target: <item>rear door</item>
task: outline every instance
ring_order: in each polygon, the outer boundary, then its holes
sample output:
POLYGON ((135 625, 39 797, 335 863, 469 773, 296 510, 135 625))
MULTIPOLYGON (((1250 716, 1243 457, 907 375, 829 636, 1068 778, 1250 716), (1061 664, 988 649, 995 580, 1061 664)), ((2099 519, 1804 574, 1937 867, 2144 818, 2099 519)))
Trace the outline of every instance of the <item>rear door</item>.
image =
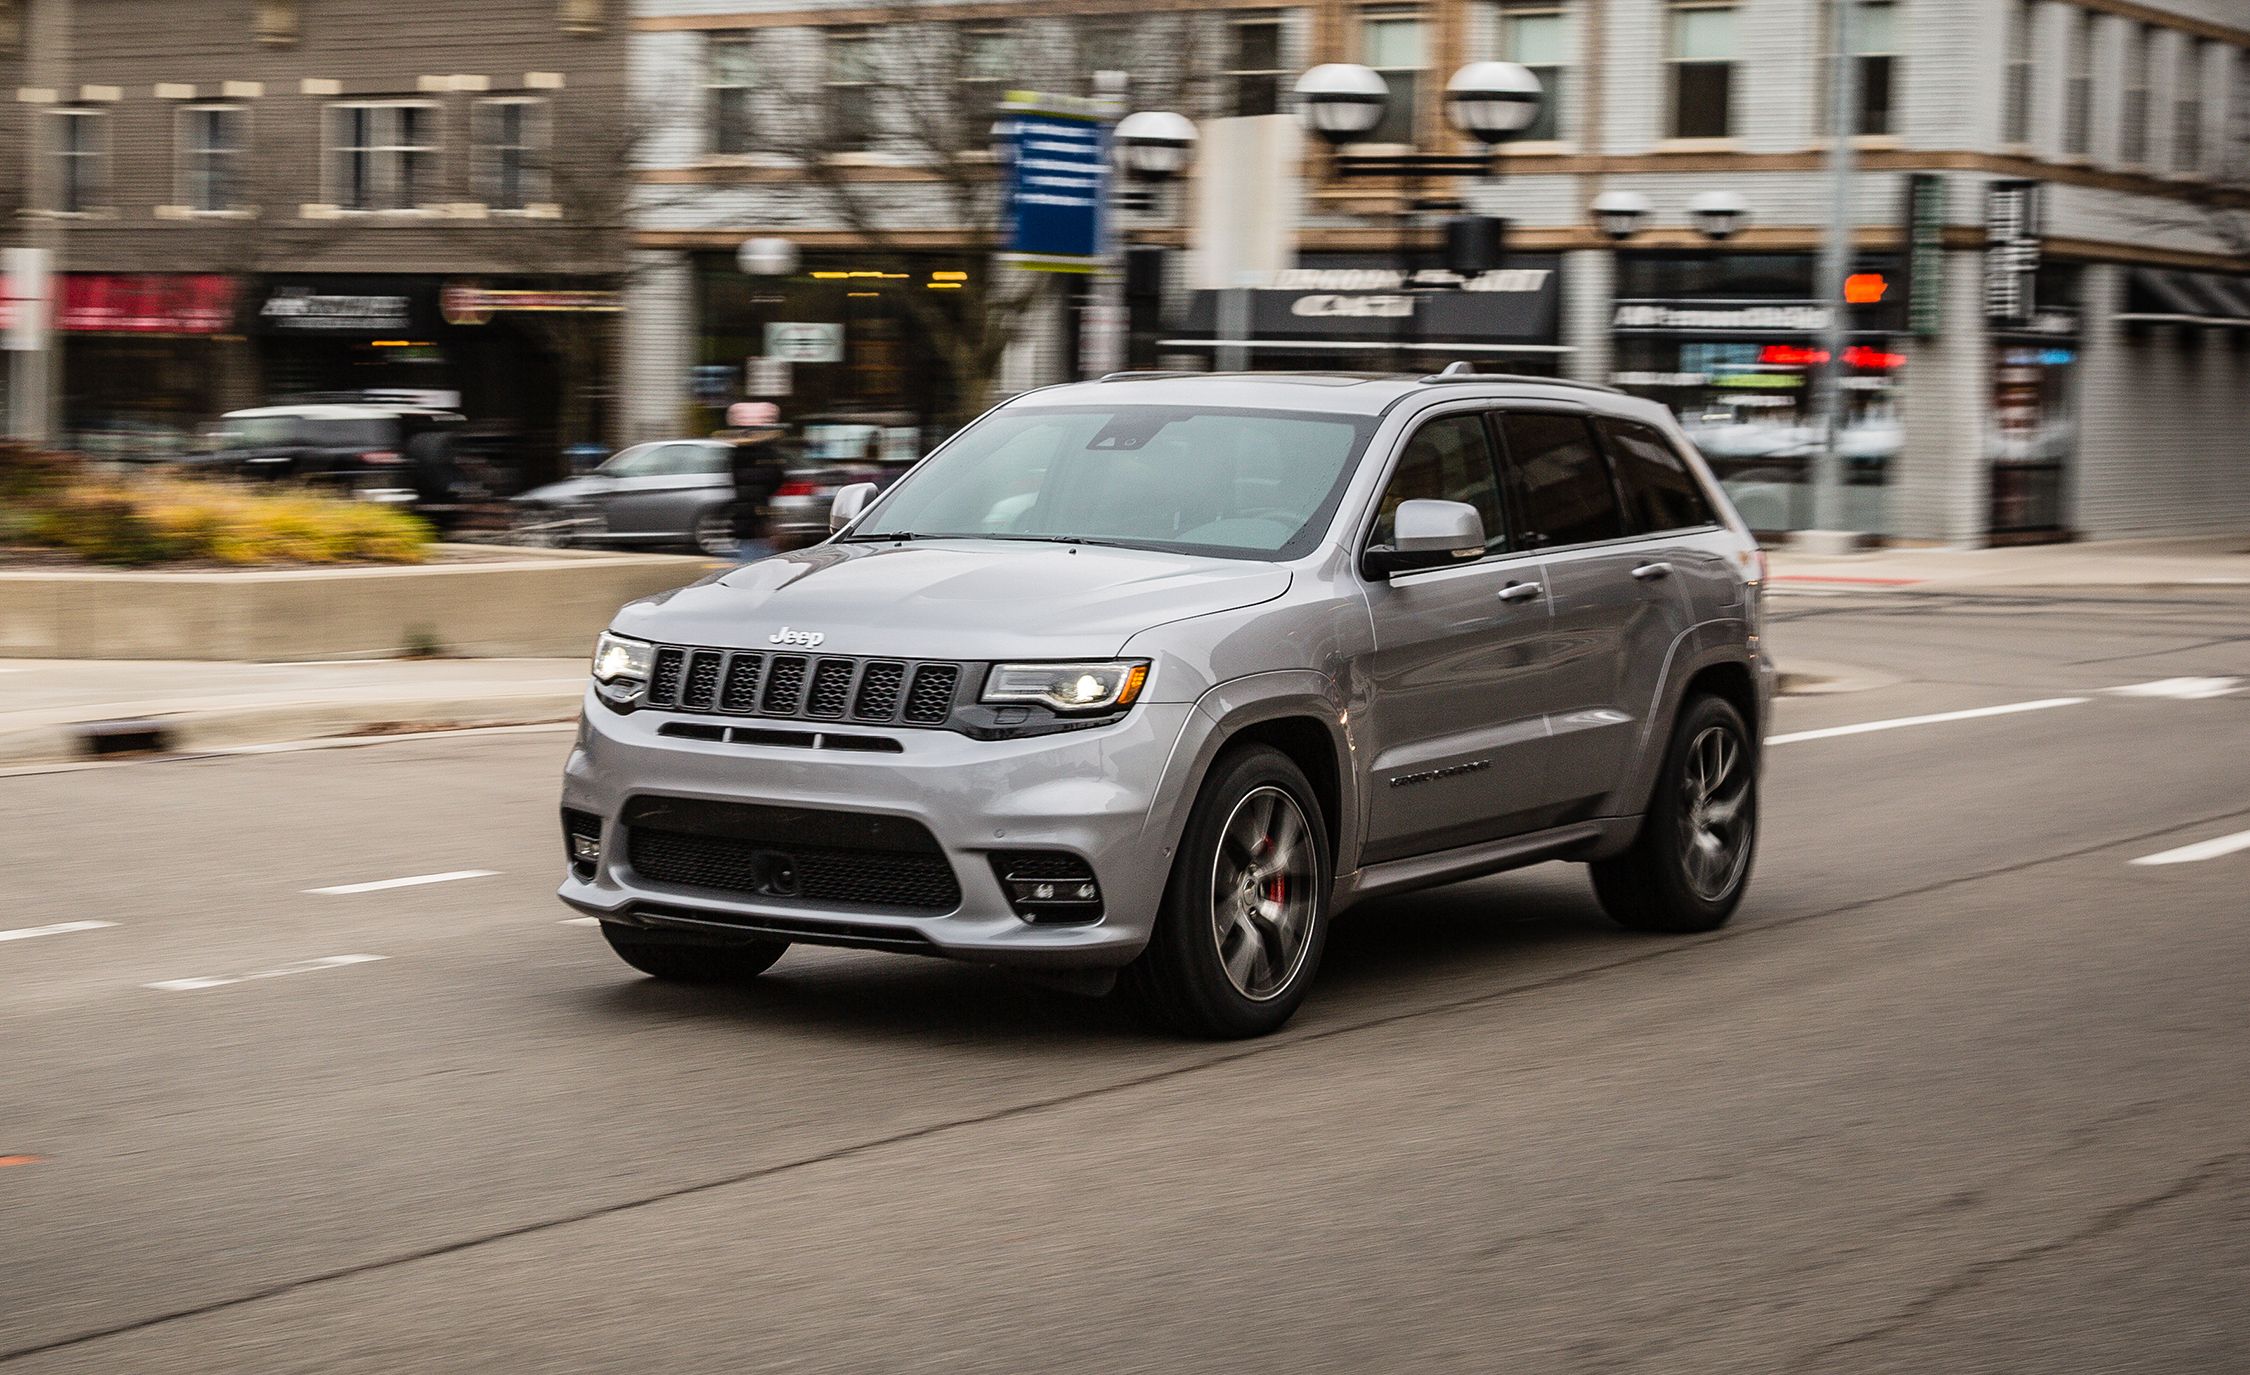
POLYGON ((621 477, 607 501, 609 530, 616 536, 649 539, 681 537, 689 530, 697 497, 726 478, 724 447, 688 442, 660 444, 631 469, 631 475, 621 477))
POLYGON ((1745 582, 1730 558, 1735 546, 1720 521, 1708 493, 1679 449, 1652 425, 1613 417, 1600 417, 1595 423, 1618 479, 1630 525, 1682 599, 1691 624, 1743 612, 1745 582))
POLYGON ((1478 561, 1366 580, 1375 645, 1370 667, 1375 699, 1366 727, 1371 785, 1364 861, 1371 863, 1476 843, 1527 829, 1521 814, 1538 806, 1545 789, 1546 716, 1533 690, 1541 676, 1537 656, 1547 640, 1547 609, 1538 560, 1515 546, 1482 409, 1445 413, 1422 422, 1404 446, 1360 547, 1388 543, 1397 505, 1416 498, 1462 501, 1476 507, 1486 523, 1487 554, 1478 561))
POLYGON ((1509 409, 1498 417, 1519 541, 1541 555, 1551 607, 1548 682, 1552 812, 1545 824, 1559 824, 1603 813, 1603 800, 1621 785, 1650 717, 1672 643, 1688 624, 1684 601, 1654 547, 1633 527, 1589 414, 1579 409, 1509 409))

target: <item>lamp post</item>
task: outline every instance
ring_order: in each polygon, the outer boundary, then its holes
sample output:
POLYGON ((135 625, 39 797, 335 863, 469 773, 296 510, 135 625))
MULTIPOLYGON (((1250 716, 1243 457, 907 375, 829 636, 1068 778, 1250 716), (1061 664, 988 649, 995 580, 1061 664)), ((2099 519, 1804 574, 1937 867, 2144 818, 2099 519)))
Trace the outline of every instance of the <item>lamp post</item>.
MULTIPOLYGON (((1131 113, 1119 121, 1112 134, 1113 155, 1124 175, 1125 186, 1115 196, 1118 210, 1146 214, 1157 209, 1161 191, 1184 174, 1192 162, 1198 137, 1194 123, 1184 116, 1167 110, 1131 113)), ((1146 346, 1158 333, 1151 317, 1161 310, 1165 252, 1161 246, 1124 244, 1122 249, 1127 368, 1153 365, 1146 346)))
MULTIPOLYGON (((747 239, 738 246, 736 260, 737 269, 749 277, 774 281, 794 276, 800 267, 800 250, 793 241, 778 237, 762 236, 747 239)), ((789 365, 784 361, 766 359, 762 337, 757 358, 745 367, 743 389, 746 394, 780 396, 790 392, 789 365)), ((765 308, 775 298, 761 294, 754 299, 761 333, 767 321, 765 308)))
POLYGON ((1481 145, 1474 155, 1386 153, 1344 156, 1344 148, 1368 137, 1380 124, 1390 98, 1389 86, 1375 70, 1358 64, 1326 63, 1306 71, 1295 84, 1303 124, 1330 145, 1332 172, 1342 178, 1393 178, 1404 182, 1405 198, 1398 217, 1401 278, 1410 306, 1402 321, 1402 335, 1419 323, 1412 297, 1416 286, 1418 217, 1425 210, 1458 211, 1462 204, 1454 197, 1423 198, 1420 184, 1427 177, 1495 177, 1494 153, 1500 144, 1521 134, 1537 120, 1544 91, 1537 77, 1524 66, 1504 62, 1475 62, 1458 69, 1448 82, 1443 103, 1451 127, 1481 145))
POLYGON ((1610 191, 1596 198, 1591 207, 1596 224, 1607 239, 1615 246, 1621 247, 1623 243, 1633 237, 1653 212, 1653 206, 1646 196, 1631 191, 1610 191))
POLYGON ((1741 230, 1751 217, 1747 202, 1739 194, 1724 190, 1712 190, 1697 194, 1689 203, 1690 218, 1698 232, 1714 243, 1724 243, 1741 230))

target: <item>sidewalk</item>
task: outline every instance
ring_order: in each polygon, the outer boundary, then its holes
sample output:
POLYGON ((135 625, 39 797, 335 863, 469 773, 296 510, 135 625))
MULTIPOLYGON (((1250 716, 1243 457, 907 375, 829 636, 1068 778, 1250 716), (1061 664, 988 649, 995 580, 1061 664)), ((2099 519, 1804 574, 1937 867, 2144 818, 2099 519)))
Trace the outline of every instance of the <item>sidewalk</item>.
POLYGON ((586 661, 575 659, 392 660, 288 664, 0 659, 0 766, 46 763, 83 757, 85 727, 103 722, 150 721, 160 726, 167 748, 179 752, 392 730, 564 721, 575 717, 586 679, 586 661))
POLYGON ((1889 549, 1839 556, 1809 555, 1778 546, 1770 551, 1771 582, 1778 588, 1944 591, 2056 588, 2140 589, 2161 587, 2250 586, 2250 532, 2232 536, 2097 542, 1984 549, 1889 549))

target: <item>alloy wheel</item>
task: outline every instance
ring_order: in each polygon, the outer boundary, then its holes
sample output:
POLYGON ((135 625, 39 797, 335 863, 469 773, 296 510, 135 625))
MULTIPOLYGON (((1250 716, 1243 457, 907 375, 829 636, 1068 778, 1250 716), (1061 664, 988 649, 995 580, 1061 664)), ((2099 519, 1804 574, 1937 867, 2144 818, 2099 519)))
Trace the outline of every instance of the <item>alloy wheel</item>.
POLYGON ((1684 757, 1682 773, 1682 804, 1685 822, 1680 828, 1683 869, 1690 888, 1704 901, 1722 900, 1740 880, 1750 854, 1754 816, 1751 798, 1753 779, 1748 750, 1740 736, 1725 725, 1711 725, 1697 735, 1684 757))
POLYGON ((1310 943, 1318 898, 1318 854, 1306 816, 1295 799, 1278 786, 1266 785, 1253 789, 1238 801, 1222 830, 1213 866, 1210 899, 1212 932, 1223 968, 1236 990, 1253 1001, 1267 1001, 1281 994, 1298 974, 1310 943))

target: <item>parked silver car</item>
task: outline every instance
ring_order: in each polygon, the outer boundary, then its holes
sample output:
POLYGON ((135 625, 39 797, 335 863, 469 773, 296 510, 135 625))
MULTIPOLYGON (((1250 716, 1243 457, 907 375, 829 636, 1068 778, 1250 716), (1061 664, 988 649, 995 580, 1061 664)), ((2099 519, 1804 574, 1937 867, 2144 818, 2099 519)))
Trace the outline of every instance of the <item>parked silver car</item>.
POLYGON ((1742 898, 1755 846, 1760 748, 1773 675, 1759 635, 1763 555, 1668 412, 1605 389, 1449 372, 1436 377, 1131 375, 1028 393, 986 414, 878 497, 865 485, 838 495, 835 539, 624 607, 601 640, 563 790, 567 904, 597 917, 619 956, 660 978, 719 981, 760 973, 794 941, 913 952, 1031 968, 1095 989, 1118 975, 1170 1023, 1204 1035, 1253 1035, 1278 1028, 1306 996, 1333 916, 1354 902, 1553 859, 1588 862, 1603 907, 1632 929, 1689 933, 1724 923, 1742 898))

